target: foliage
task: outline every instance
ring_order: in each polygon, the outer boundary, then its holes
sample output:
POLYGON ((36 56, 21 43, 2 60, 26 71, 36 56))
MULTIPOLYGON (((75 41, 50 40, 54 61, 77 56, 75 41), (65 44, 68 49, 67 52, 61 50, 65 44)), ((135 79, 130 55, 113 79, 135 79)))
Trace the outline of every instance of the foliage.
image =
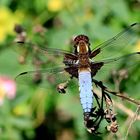
MULTIPOLYGON (((25 33, 24 35, 28 42, 33 42, 41 46, 45 46, 72 51, 71 42, 73 36, 80 34, 84 34, 88 35, 91 41, 91 47, 93 48, 98 44, 113 36, 127 26, 136 22, 140 22, 140 2, 136 0, 102 0, 104 1, 96 0, 86 0, 88 1, 80 0, 76 1, 72 0, 36 0, 32 1, 0 0, 0 43, 1 41, 0 50, 0 78, 3 74, 13 80, 21 71, 32 70, 37 66, 32 63, 35 54, 30 46, 27 55, 25 49, 17 50, 17 45, 13 43, 17 36, 13 29, 14 29, 14 25, 20 24, 24 29, 25 33)), ((103 128, 107 125, 103 122, 100 127, 101 135, 95 136, 86 132, 83 122, 83 115, 81 106, 79 101, 78 88, 77 86, 71 86, 68 90, 68 94, 64 95, 57 94, 53 80, 45 86, 47 88, 41 88, 32 84, 27 83, 27 85, 21 84, 17 84, 16 98, 9 100, 6 96, 2 96, 4 91, 2 89, 0 84, 0 97, 4 101, 0 106, 0 140, 25 140, 49 139, 53 140, 57 139, 84 140, 97 139, 101 140, 118 139, 124 139, 127 133, 130 122, 131 122, 137 106, 129 102, 122 100, 118 97, 113 97, 119 125, 119 131, 115 134, 109 133, 103 128)), ((121 74, 121 70, 113 77, 108 71, 102 71, 97 75, 98 80, 102 80, 107 87, 112 88, 118 88, 118 84, 122 90, 135 99, 139 99, 140 83, 139 81, 140 77, 140 71, 139 66, 136 65, 131 71, 132 79, 122 79, 119 84, 116 78, 118 78, 121 74)), ((139 135, 140 128, 139 122, 140 118, 138 115, 138 119, 131 127, 127 139, 129 140, 133 139, 138 140, 140 136, 139 135)), ((140 51, 140 40, 138 40, 134 46, 136 51, 140 51)), ((105 53, 110 57, 115 55, 114 50, 109 50, 105 53)), ((56 65, 61 62, 56 58, 50 58, 54 63, 56 65)), ((39 57, 46 62, 48 60, 39 52, 39 57)), ((40 67, 48 67, 49 63, 47 64, 40 67)), ((94 85, 95 90, 99 91, 94 85)), ((119 66, 123 65, 127 62, 125 62, 119 66)))

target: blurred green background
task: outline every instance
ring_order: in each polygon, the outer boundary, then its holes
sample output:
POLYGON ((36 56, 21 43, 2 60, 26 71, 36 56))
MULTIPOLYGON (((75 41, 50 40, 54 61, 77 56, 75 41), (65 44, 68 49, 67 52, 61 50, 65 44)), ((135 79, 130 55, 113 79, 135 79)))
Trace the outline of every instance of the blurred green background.
MULTIPOLYGON (((42 45, 42 46, 46 45, 50 47, 67 50, 72 50, 71 43, 72 37, 79 34, 85 34, 89 36, 93 48, 98 44, 113 36, 127 26, 136 22, 140 22, 140 0, 77 0, 78 1, 70 0, 26 0, 22 1, 16 0, 1 0, 0 3, 0 140, 77 140, 89 140, 93 139, 102 140, 124 140, 128 130, 129 125, 133 118, 137 106, 131 103, 126 102, 116 97, 112 97, 115 101, 115 109, 117 116, 119 127, 119 131, 115 134, 110 133, 105 130, 105 122, 102 122, 100 129, 101 135, 97 136, 88 133, 85 128, 83 121, 83 115, 81 106, 79 100, 79 92, 75 88, 71 87, 66 95, 62 95, 58 94, 54 87, 49 84, 50 88, 40 88, 37 86, 29 85, 27 82, 27 86, 14 83, 14 79, 16 75, 23 71, 32 70, 34 66, 30 61, 32 61, 32 53, 29 49, 25 64, 21 64, 22 59, 20 54, 24 52, 15 51, 15 45, 13 43, 17 36, 14 30, 14 26, 19 23, 24 29, 28 40, 42 45), (8 92, 4 86, 7 84, 8 86, 8 92)), ((137 66, 132 72, 133 78, 125 81, 125 84, 122 84, 122 89, 132 97, 139 100, 140 86, 140 71, 137 66)), ((128 133, 129 133, 127 139, 140 140, 140 117, 138 117, 138 121, 134 122, 128 133)), ((110 74, 105 76, 98 76, 105 79, 97 79, 102 80, 110 87, 113 87, 114 83, 113 84, 110 74)), ((140 40, 138 40, 135 46, 136 50, 140 52, 140 40)))

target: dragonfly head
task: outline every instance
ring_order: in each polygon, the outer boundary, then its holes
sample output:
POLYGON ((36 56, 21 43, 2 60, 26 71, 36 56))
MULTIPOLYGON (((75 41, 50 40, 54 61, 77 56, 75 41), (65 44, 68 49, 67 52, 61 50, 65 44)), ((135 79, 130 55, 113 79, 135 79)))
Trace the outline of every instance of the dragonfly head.
POLYGON ((90 47, 89 38, 87 36, 83 35, 79 35, 75 37, 74 41, 75 53, 83 54, 91 52, 90 51, 89 45, 90 47))

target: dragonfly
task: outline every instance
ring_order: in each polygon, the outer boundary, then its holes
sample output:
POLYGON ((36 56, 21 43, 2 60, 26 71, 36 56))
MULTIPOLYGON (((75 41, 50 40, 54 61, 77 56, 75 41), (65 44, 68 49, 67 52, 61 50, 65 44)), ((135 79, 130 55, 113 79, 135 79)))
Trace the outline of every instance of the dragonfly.
MULTIPOLYGON (((132 41, 134 40, 134 36, 136 36, 136 34, 140 33, 140 23, 135 23, 126 28, 115 36, 106 41, 101 44, 100 44, 93 49, 91 49, 90 45, 90 41, 88 36, 82 34, 75 37, 73 41, 73 45, 74 51, 72 52, 67 51, 63 50, 50 48, 46 47, 41 47, 43 46, 36 48, 47 54, 52 54, 60 56, 62 56, 62 66, 55 68, 51 67, 46 69, 42 69, 30 71, 25 71, 21 73, 16 76, 16 80, 20 79, 24 79, 26 81, 29 77, 29 79, 33 79, 34 75, 37 75, 38 73, 53 74, 57 76, 58 72, 62 74, 59 78, 63 78, 66 76, 63 76, 64 73, 68 74, 70 79, 76 78, 78 80, 79 88, 79 92, 80 100, 83 111, 84 116, 84 120, 90 120, 91 114, 91 112, 93 112, 95 120, 99 120, 98 119, 98 113, 101 118, 95 128, 95 123, 96 121, 93 123, 93 126, 89 126, 91 134, 92 133, 94 133, 98 127, 98 125, 102 119, 104 115, 104 111, 99 109, 101 108, 99 102, 98 105, 99 111, 94 111, 97 110, 93 107, 94 101, 94 96, 96 99, 98 103, 98 98, 95 93, 94 95, 93 88, 93 83, 100 85, 100 82, 97 82, 94 78, 99 71, 109 64, 114 65, 123 60, 126 61, 128 60, 133 63, 131 64, 140 63, 140 52, 136 51, 133 52, 128 54, 122 55, 116 56, 118 57, 112 56, 111 51, 113 51, 113 49, 117 49, 120 54, 123 50, 123 49, 127 50, 129 45, 128 44, 132 41), (100 60, 96 59, 99 56, 104 55, 104 53, 106 49, 110 50, 110 58, 108 58, 100 60)), ((69 79, 67 82, 58 84, 57 88, 60 93, 65 93, 65 88, 66 90, 68 83, 69 79)), ((20 41, 17 43, 26 44, 26 42, 25 42, 20 41)), ((106 98, 111 98, 107 95, 106 93, 106 98)), ((34 45, 29 43, 28 43, 28 45, 34 45)))

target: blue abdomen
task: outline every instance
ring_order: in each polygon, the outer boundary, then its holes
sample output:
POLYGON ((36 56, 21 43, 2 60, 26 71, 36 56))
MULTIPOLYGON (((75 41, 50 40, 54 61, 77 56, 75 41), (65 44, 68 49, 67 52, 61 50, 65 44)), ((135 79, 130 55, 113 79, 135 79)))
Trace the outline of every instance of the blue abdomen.
POLYGON ((90 112, 93 105, 93 97, 92 86, 92 82, 91 75, 90 71, 83 71, 79 72, 79 77, 78 77, 79 79, 79 83, 80 97, 81 104, 84 111, 84 113, 89 112, 90 112))

